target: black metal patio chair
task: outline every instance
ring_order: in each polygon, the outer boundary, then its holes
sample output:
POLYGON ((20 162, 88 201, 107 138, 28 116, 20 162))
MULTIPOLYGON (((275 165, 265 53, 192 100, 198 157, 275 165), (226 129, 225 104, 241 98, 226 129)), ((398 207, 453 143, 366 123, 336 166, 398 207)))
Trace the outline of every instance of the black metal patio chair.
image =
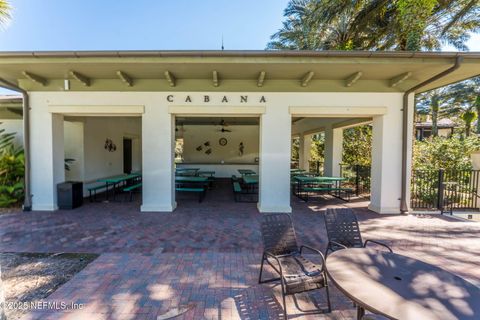
MULTIPOLYGON (((318 289, 325 288, 326 292, 328 308, 328 312, 331 312, 331 306, 325 269, 325 259, 322 253, 318 250, 305 245, 298 246, 295 232, 290 214, 270 214, 264 216, 261 228, 264 247, 259 277, 259 283, 271 282, 280 280, 285 318, 287 318, 286 296, 318 289), (266 280, 262 280, 262 276, 264 265, 264 261, 268 263, 279 277, 266 280), (315 263, 304 257, 303 254, 307 250, 319 256, 321 263, 315 263)), ((308 313, 320 313, 320 309, 317 311, 308 313)))
POLYGON ((332 251, 332 252, 340 249, 353 248, 361 248, 366 247, 368 243, 373 243, 382 246, 391 252, 393 252, 389 246, 381 242, 373 240, 366 240, 363 242, 357 218, 352 209, 348 208, 333 208, 327 209, 324 216, 328 239, 328 243, 325 255, 332 251))

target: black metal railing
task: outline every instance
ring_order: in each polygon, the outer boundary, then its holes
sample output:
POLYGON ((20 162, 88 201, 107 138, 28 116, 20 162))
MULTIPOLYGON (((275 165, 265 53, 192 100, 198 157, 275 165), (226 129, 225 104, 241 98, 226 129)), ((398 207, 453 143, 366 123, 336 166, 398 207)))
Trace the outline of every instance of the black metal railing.
POLYGON ((348 187, 352 188, 357 196, 362 196, 367 197, 370 195, 371 185, 371 167, 362 165, 352 165, 340 164, 340 175, 348 180, 342 182, 342 187, 348 187))
POLYGON ((415 209, 447 211, 451 212, 456 209, 464 210, 469 209, 477 209, 479 205, 479 196, 478 189, 480 181, 480 170, 441 170, 413 170, 411 182, 411 207, 415 209))

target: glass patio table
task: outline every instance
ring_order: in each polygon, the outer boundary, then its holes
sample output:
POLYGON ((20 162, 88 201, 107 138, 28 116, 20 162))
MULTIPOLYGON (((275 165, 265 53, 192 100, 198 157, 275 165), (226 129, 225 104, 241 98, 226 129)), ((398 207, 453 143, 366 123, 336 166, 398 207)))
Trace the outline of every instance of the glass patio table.
POLYGON ((104 178, 97 179, 97 182, 101 182, 105 183, 105 187, 106 201, 110 200, 109 199, 109 190, 108 188, 110 185, 114 187, 112 188, 113 196, 113 200, 115 200, 115 196, 116 192, 115 190, 117 185, 132 179, 139 178, 141 177, 141 173, 137 172, 134 173, 118 175, 104 178))
POLYGON ((467 320, 480 319, 480 289, 467 281, 451 273, 436 266, 408 257, 393 253, 365 248, 355 248, 336 251, 329 255, 326 261, 326 270, 330 279, 341 292, 357 304, 357 318, 360 320, 366 310, 392 319, 413 320, 431 320, 435 319, 450 320, 467 320))

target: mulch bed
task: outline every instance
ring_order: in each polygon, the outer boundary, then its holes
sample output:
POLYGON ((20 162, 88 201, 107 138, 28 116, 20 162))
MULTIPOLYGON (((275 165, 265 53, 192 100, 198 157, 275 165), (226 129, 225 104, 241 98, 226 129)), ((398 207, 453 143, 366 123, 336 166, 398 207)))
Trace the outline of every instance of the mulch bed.
POLYGON ((22 310, 22 308, 9 308, 11 306, 23 303, 37 302, 47 297, 52 293, 60 286, 71 279, 73 276, 84 268, 98 256, 94 254, 79 254, 61 253, 57 254, 33 253, 0 253, 0 261, 4 294, 5 294, 6 304, 5 312, 8 320, 20 319, 29 310, 22 310))

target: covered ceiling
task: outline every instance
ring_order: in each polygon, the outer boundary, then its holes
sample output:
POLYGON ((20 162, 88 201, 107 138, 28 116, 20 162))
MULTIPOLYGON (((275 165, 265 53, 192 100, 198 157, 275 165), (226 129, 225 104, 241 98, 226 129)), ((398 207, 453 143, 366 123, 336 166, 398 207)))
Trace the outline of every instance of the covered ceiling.
POLYGON ((203 125, 220 126, 224 126, 226 127, 234 125, 259 125, 259 117, 179 117, 175 117, 176 125, 203 125))
POLYGON ((457 57, 462 57, 463 61, 459 69, 443 78, 425 87, 423 91, 469 78, 480 74, 480 53, 408 52, 330 51, 102 51, 84 52, 0 52, 0 77, 31 91, 63 91, 67 89, 74 91, 216 91, 315 92, 327 91, 378 92, 397 92, 404 91, 449 68, 454 64, 457 57), (65 80, 69 80, 69 87, 65 88, 65 80))

